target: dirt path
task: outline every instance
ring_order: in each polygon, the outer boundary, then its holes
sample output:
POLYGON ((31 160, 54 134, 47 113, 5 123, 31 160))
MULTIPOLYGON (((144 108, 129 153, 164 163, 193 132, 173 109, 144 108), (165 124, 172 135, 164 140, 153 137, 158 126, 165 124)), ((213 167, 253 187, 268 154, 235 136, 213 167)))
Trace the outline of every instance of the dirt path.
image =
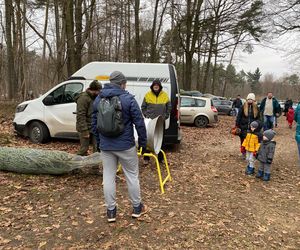
MULTIPOLYGON (((76 249, 236 249, 300 249, 300 176, 294 132, 288 129, 283 118, 280 119, 276 137, 277 145, 271 181, 266 183, 253 177, 245 176, 244 172, 246 164, 239 155, 239 139, 229 134, 229 129, 233 123, 233 118, 221 116, 219 124, 215 127, 205 129, 183 126, 184 141, 177 151, 171 150, 167 152, 173 179, 166 187, 166 194, 160 195, 155 167, 149 168, 141 167, 140 171, 143 201, 152 209, 143 218, 137 221, 130 218, 131 207, 127 197, 126 185, 122 175, 118 179, 118 212, 117 223, 111 225, 106 222, 105 210, 100 176, 91 175, 88 171, 82 174, 57 177, 49 176, 32 176, 0 172, 0 217, 0 249, 54 249, 64 249, 72 247, 76 249)), ((6 145, 17 145, 37 147, 21 139, 15 140, 7 126, 2 124, 4 132, 0 132, 0 138, 8 138, 6 145)), ((40 147, 55 148, 75 152, 77 146, 76 142, 53 142, 40 147)))

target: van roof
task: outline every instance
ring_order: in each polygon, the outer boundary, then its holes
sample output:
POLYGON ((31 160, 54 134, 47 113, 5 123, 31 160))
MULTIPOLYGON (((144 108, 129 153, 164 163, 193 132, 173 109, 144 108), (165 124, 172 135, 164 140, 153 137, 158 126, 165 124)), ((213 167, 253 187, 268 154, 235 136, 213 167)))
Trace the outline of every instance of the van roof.
POLYGON ((171 64, 151 63, 132 63, 110 62, 92 62, 87 64, 72 75, 71 77, 82 77, 86 79, 90 79, 92 80, 96 79, 102 81, 109 81, 109 75, 114 71, 120 71, 124 74, 128 81, 136 81, 151 82, 157 78, 164 82, 170 82, 170 71, 169 67, 175 67, 171 64))

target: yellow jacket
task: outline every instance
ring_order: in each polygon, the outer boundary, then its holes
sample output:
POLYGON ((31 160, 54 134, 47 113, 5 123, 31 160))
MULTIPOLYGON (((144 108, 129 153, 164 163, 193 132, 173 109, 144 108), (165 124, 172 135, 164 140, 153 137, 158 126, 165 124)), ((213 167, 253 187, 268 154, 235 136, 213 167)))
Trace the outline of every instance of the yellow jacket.
POLYGON ((252 133, 250 133, 248 132, 246 137, 241 145, 245 147, 246 151, 255 152, 257 152, 260 146, 259 142, 258 141, 258 136, 252 133))

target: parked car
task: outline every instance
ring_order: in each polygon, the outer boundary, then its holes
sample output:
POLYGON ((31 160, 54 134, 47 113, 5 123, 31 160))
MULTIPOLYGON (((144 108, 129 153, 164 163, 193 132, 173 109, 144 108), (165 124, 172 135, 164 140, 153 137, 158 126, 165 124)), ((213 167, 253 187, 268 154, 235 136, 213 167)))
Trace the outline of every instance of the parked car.
POLYGON ((218 111, 219 114, 222 114, 234 116, 235 114, 235 110, 232 106, 233 104, 234 103, 228 100, 221 100, 213 99, 213 104, 218 111))
POLYGON ((201 97, 181 96, 180 99, 180 117, 181 123, 193 124, 197 127, 201 127, 201 128, 205 127, 210 124, 212 124, 218 122, 218 113, 217 109, 213 106, 213 101, 209 98, 201 97))
POLYGON ((200 92, 195 90, 188 91, 180 90, 180 95, 189 96, 196 96, 200 97, 204 95, 200 92))

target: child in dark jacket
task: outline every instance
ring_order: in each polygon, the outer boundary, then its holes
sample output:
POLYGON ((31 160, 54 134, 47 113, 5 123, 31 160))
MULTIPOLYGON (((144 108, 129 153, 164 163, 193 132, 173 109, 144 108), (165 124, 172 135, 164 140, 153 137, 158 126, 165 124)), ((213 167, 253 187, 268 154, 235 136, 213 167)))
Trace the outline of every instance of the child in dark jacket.
POLYGON ((264 181, 268 181, 270 180, 271 172, 271 165, 274 157, 276 142, 272 140, 274 137, 276 133, 271 129, 264 131, 263 136, 263 141, 260 145, 260 147, 257 154, 257 159, 260 163, 259 169, 256 176, 258 178, 263 178, 264 181))
POLYGON ((295 113, 293 107, 289 107, 288 111, 286 115, 286 118, 288 122, 289 128, 292 128, 292 126, 294 119, 294 115, 295 113))

